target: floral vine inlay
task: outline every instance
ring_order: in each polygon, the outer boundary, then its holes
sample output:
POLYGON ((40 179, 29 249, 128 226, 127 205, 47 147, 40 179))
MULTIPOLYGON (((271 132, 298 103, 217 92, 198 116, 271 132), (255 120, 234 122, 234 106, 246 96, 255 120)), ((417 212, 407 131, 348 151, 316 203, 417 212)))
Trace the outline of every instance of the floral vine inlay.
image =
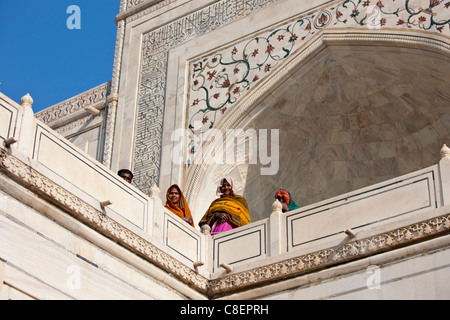
POLYGON ((199 58, 190 63, 190 83, 188 105, 188 127, 193 135, 188 142, 188 157, 192 158, 197 153, 201 139, 193 139, 193 136, 199 136, 218 126, 221 119, 228 116, 231 112, 248 93, 263 82, 266 77, 302 48, 313 37, 323 29, 342 28, 363 28, 383 31, 384 28, 433 32, 440 35, 444 34, 448 37, 450 33, 450 1, 428 0, 382 0, 376 1, 347 0, 337 2, 308 14, 304 14, 280 24, 276 27, 235 43, 210 55, 199 58))

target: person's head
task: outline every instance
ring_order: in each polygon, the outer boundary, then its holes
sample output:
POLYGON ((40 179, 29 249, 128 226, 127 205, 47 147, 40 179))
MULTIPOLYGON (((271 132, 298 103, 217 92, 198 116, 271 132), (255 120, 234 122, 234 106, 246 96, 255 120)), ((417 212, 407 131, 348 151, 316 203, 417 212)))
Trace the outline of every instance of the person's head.
POLYGON ((181 195, 181 191, 178 186, 179 185, 172 185, 168 190, 167 196, 168 198, 172 203, 177 205, 179 203, 181 195))
POLYGON ((281 189, 276 193, 275 198, 281 202, 283 212, 290 210, 288 208, 288 205, 289 207, 291 201, 291 197, 289 192, 283 189, 281 189))
POLYGON ((133 175, 131 171, 127 169, 122 169, 118 171, 118 175, 123 178, 123 179, 129 183, 131 183, 133 178, 133 175))
POLYGON ((221 181, 219 188, 222 196, 227 196, 234 195, 233 187, 233 183, 231 179, 223 178, 221 181), (231 181, 228 181, 229 180, 231 181))
POLYGON ((177 184, 173 184, 175 185, 170 186, 168 190, 166 195, 167 203, 170 201, 171 203, 181 209, 186 209, 187 204, 185 204, 185 202, 184 197, 180 188, 177 184))

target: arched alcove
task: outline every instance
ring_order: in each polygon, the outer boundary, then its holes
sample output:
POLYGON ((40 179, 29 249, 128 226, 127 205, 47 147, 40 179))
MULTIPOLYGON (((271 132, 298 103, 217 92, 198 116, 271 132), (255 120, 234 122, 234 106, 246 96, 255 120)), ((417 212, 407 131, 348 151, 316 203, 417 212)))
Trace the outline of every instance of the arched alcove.
POLYGON ((450 59, 446 56, 421 49, 404 49, 392 47, 352 46, 329 46, 316 55, 307 65, 299 70, 274 91, 271 95, 260 103, 265 108, 247 124, 247 128, 280 129, 280 168, 278 174, 271 176, 261 176, 257 165, 249 165, 244 194, 253 210, 255 219, 265 218, 264 214, 273 202, 273 195, 279 187, 290 191, 297 204, 308 205, 436 164, 439 160, 437 151, 450 137, 450 97, 448 76, 450 72, 450 59))
POLYGON ((254 222, 268 217, 277 189, 284 188, 290 191, 298 205, 307 205, 361 188, 430 166, 438 162, 437 150, 450 139, 450 95, 448 91, 450 68, 450 58, 444 51, 436 50, 427 45, 412 44, 404 45, 399 42, 372 43, 368 41, 354 42, 337 41, 324 43, 323 39, 319 39, 320 45, 282 72, 272 77, 272 84, 260 89, 247 99, 247 106, 241 108, 234 118, 224 123, 222 130, 230 128, 279 130, 279 171, 274 175, 261 175, 261 164, 229 165, 199 165, 188 182, 189 197, 198 215, 206 209, 210 201, 215 198, 215 184, 221 175, 230 174, 238 180, 238 188, 248 201, 254 222))

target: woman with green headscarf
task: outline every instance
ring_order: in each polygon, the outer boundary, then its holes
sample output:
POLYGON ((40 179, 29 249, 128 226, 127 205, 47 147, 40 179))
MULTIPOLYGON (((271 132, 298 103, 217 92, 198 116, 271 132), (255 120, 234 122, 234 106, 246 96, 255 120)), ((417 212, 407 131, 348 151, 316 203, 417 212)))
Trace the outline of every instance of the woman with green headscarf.
POLYGON ((279 189, 275 196, 276 200, 277 199, 281 202, 282 206, 282 211, 285 212, 291 211, 299 208, 299 206, 297 206, 295 202, 292 198, 291 194, 287 191, 283 189, 279 189))

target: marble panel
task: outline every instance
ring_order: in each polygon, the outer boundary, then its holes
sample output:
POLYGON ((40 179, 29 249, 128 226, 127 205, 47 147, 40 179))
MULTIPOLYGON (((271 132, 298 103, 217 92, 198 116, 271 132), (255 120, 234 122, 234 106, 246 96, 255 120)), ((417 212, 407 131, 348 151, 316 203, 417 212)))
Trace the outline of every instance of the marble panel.
POLYGON ((123 217, 136 226, 146 231, 147 226, 148 204, 148 199, 130 188, 119 178, 94 160, 61 137, 56 136, 56 135, 42 126, 38 126, 34 148, 33 159, 37 160, 48 169, 67 180, 75 188, 89 195, 93 198, 100 202, 109 200, 113 203, 104 210, 119 213, 123 217), (83 175, 79 174, 83 171, 83 175))
POLYGON ((7 197, 2 195, 0 195, 0 210, 4 210, 2 211, 6 210, 7 197))
POLYGON ((82 132, 80 132, 73 136, 68 139, 86 153, 95 159, 100 160, 101 153, 102 147, 101 148, 102 135, 101 126, 99 125, 90 128, 82 132))
POLYGON ((0 93, 0 138, 4 140, 8 138, 12 137, 16 134, 16 130, 17 120, 19 110, 14 106, 12 104, 9 99, 0 93))
POLYGON ((305 245, 341 234, 348 229, 356 230, 370 228, 371 225, 388 220, 404 219, 406 215, 423 210, 435 208, 437 204, 434 181, 436 173, 432 170, 406 179, 382 186, 378 186, 371 189, 351 194, 346 197, 331 199, 327 203, 286 215, 286 222, 288 250, 297 249, 305 245))
POLYGON ((4 262, 2 261, 0 261, 0 291, 1 291, 3 287, 4 277, 4 262))
POLYGON ((224 233, 213 236, 213 253, 214 260, 213 272, 219 271, 220 265, 224 263, 231 266, 236 264, 240 264, 262 259, 267 255, 267 221, 260 221, 262 222, 252 224, 224 233))
POLYGON ((183 221, 179 221, 172 213, 164 212, 164 242, 169 248, 173 250, 179 255, 188 260, 190 267, 194 262, 201 261, 202 235, 198 232, 197 232, 183 221))

